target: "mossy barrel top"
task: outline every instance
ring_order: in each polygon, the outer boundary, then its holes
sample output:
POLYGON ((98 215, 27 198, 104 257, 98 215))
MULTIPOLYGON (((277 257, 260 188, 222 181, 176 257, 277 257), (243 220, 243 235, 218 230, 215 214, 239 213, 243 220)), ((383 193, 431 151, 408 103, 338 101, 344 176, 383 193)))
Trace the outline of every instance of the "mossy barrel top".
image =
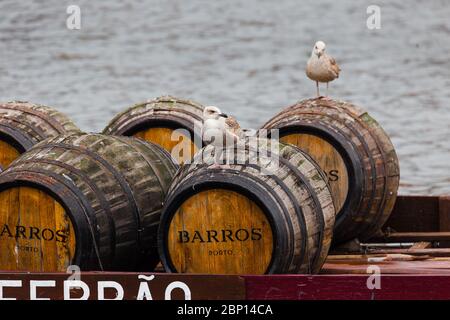
POLYGON ((49 271, 65 271, 68 265, 78 265, 84 270, 110 270, 151 271, 159 260, 156 247, 156 235, 163 201, 177 168, 168 153, 159 146, 137 139, 78 133, 55 137, 40 143, 24 154, 0 175, 0 250, 2 254, 0 270, 49 271))
POLYGON ((163 210, 159 233, 159 246, 161 259, 166 269, 171 272, 225 274, 304 273, 315 273, 319 271, 326 257, 331 241, 335 213, 331 195, 325 177, 318 166, 311 158, 296 147, 268 140, 260 139, 258 149, 251 146, 236 146, 214 151, 214 146, 208 146, 196 154, 192 164, 183 166, 174 179, 163 210), (214 163, 218 154, 227 164, 214 163))
POLYGON ((104 134, 116 135, 135 136, 160 145, 173 155, 174 159, 181 163, 192 158, 195 152, 202 147, 200 131, 202 123, 203 110, 203 106, 193 101, 181 99, 169 96, 165 96, 146 102, 137 104, 115 116, 103 131, 104 134))
POLYGON ((320 98, 304 100, 284 110, 267 122, 262 128, 267 129, 278 129, 280 140, 297 146, 316 160, 328 177, 337 211, 336 224, 334 239, 337 244, 356 238, 363 240, 368 239, 380 229, 390 215, 396 198, 399 182, 399 166, 397 156, 393 146, 388 136, 378 123, 364 110, 350 103, 332 100, 328 98, 320 98))
POLYGON ((6 103, 0 103, 0 167, 5 168, 22 153, 28 150, 35 144, 45 139, 66 133, 80 132, 78 128, 70 119, 60 112, 50 107, 26 102, 14 101, 6 103))

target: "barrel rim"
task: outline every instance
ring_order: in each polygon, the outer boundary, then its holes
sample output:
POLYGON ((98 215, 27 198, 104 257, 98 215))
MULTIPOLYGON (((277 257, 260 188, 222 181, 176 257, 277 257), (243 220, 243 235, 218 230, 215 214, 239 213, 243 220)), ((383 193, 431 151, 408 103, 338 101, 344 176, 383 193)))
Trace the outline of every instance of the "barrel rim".
POLYGON ((10 144, 20 152, 18 153, 24 153, 30 149, 36 144, 30 136, 24 132, 13 127, 0 122, 0 139, 5 139, 3 140, 10 144))
POLYGON ((25 152, 31 148, 34 144, 32 140, 27 137, 24 133, 19 130, 16 130, 13 128, 0 123, 0 140, 1 140, 7 143, 17 150, 21 154, 25 152))
POLYGON ((47 106, 28 102, 16 101, 12 101, 14 102, 9 102, 4 104, 0 104, 0 109, 14 110, 21 111, 21 112, 35 117, 40 119, 50 125, 53 129, 59 133, 62 133, 66 131, 63 124, 54 118, 56 114, 67 119, 64 119, 70 121, 66 116, 57 110, 52 107, 47 106), (55 115, 50 116, 47 112, 51 112, 55 113, 55 115), (44 112, 42 110, 48 111, 44 112))
MULTIPOLYGON (((108 134, 117 134, 114 132, 119 132, 123 126, 122 124, 125 122, 120 120, 122 117, 132 113, 136 110, 142 108, 143 112, 140 113, 138 117, 134 117, 134 119, 154 117, 156 116, 154 115, 161 116, 157 111, 166 111, 177 110, 186 114, 187 114, 198 121, 201 121, 202 119, 201 115, 190 112, 180 107, 175 106, 178 104, 181 105, 185 105, 191 107, 197 112, 201 113, 204 107, 204 106, 194 101, 175 97, 167 95, 155 98, 155 99, 137 103, 120 112, 115 115, 106 126, 103 131, 103 133, 108 134), (176 104, 171 110, 163 108, 158 108, 158 104, 165 104, 176 104), (152 110, 151 114, 146 113, 146 108, 150 105, 147 110, 152 110)), ((116 133, 119 134, 124 134, 122 133, 116 133)))

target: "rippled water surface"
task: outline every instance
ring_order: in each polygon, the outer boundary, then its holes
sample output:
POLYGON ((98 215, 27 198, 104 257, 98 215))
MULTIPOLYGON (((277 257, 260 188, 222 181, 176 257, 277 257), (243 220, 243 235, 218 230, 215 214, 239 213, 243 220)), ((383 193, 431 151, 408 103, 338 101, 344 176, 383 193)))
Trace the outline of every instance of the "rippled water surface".
POLYGON ((366 8, 372 2, 323 0, 307 1, 286 0, 206 1, 63 1, 59 0, 31 1, 0 0, 0 100, 5 101, 16 99, 33 101, 57 107, 72 117, 83 130, 100 131, 114 114, 135 103, 166 94, 192 99, 204 104, 214 104, 238 118, 243 126, 256 128, 283 108, 315 94, 315 85, 304 75, 304 67, 314 42, 320 39, 326 42, 328 52, 335 57, 343 70, 340 78, 330 86, 330 96, 350 101, 369 110, 390 135, 399 155, 401 170, 401 194, 450 194, 450 3, 446 1, 376 1, 381 8, 381 30, 369 30, 366 26, 366 8), (69 30, 65 27, 67 5, 80 5, 83 24, 81 30, 69 30))

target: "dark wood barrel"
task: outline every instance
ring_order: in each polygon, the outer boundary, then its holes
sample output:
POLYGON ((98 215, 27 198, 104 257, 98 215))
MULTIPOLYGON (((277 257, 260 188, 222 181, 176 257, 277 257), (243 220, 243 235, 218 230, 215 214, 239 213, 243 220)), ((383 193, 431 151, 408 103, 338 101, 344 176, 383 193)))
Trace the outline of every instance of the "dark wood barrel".
POLYGON ((63 114, 52 108, 34 103, 16 101, 5 103, 0 103, 0 165, 5 168, 22 153, 28 150, 35 144, 47 138, 53 137, 65 133, 78 132, 79 130, 73 122, 63 114))
POLYGON ((221 274, 317 273, 324 262, 331 242, 335 213, 331 194, 324 175, 317 164, 307 155, 294 146, 275 142, 264 142, 261 138, 259 148, 251 145, 245 145, 224 149, 215 155, 211 153, 214 147, 208 146, 194 156, 193 163, 182 167, 174 179, 164 206, 158 236, 161 261, 168 272, 221 274), (222 154, 222 159, 229 159, 222 165, 213 162, 217 154, 222 154), (274 144, 266 147, 265 143, 274 144))
POLYGON ((169 96, 164 96, 151 101, 137 104, 115 116, 103 131, 104 134, 115 135, 135 136, 154 143, 158 144, 171 153, 174 159, 181 163, 191 159, 194 154, 202 147, 201 137, 200 133, 203 114, 203 106, 193 101, 181 99, 169 96), (174 130, 178 130, 178 134, 174 134, 174 130))
POLYGON ((156 246, 158 225, 163 201, 177 168, 168 153, 157 145, 136 139, 95 134, 83 134, 79 133, 51 138, 37 145, 22 156, 0 175, 0 251, 2 255, 0 262, 0 270, 55 271, 65 271, 68 265, 78 265, 83 270, 151 271, 159 260, 156 246))
POLYGON ((332 191, 337 211, 334 239, 335 243, 341 243, 356 238, 363 240, 368 239, 380 229, 386 221, 392 211, 395 201, 399 184, 399 165, 396 153, 388 136, 379 124, 364 110, 352 104, 321 97, 320 98, 304 100, 284 110, 274 117, 263 126, 264 129, 279 129, 280 141, 293 144, 309 154, 316 160, 327 175, 332 191))

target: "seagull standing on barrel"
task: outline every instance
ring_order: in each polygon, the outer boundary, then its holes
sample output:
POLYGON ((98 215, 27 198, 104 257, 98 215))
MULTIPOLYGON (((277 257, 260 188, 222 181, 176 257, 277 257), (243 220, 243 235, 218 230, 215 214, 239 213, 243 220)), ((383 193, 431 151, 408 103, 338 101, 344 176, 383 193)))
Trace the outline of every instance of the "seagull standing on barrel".
POLYGON ((214 106, 206 106, 203 112, 203 118, 204 120, 202 130, 202 140, 207 144, 212 144, 220 147, 222 146, 226 146, 231 143, 236 143, 238 139, 242 137, 243 133, 236 119, 221 112, 220 109, 214 106))
POLYGON ((315 45, 312 51, 311 56, 307 62, 306 71, 307 77, 316 82, 317 92, 317 96, 320 96, 319 87, 319 82, 326 83, 327 85, 327 96, 328 94, 328 83, 339 77, 339 74, 341 70, 337 64, 334 58, 326 54, 325 51, 326 46, 324 42, 318 41, 315 45))

